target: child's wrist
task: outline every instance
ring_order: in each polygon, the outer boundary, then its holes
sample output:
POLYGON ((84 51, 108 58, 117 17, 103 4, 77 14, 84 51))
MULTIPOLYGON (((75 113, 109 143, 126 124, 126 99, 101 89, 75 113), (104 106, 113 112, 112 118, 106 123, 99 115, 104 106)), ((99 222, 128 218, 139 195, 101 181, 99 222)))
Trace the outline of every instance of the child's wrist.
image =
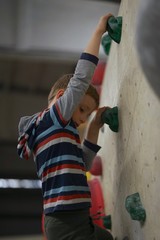
POLYGON ((97 28, 94 33, 96 36, 101 38, 102 36, 105 32, 102 30, 97 28))

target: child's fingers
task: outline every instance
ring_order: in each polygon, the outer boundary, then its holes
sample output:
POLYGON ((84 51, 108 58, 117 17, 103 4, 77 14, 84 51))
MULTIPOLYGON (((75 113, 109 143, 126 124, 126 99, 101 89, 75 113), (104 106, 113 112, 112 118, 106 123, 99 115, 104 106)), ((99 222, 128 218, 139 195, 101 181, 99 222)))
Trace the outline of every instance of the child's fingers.
POLYGON ((105 29, 103 30, 107 31, 107 23, 109 18, 113 16, 110 12, 109 14, 105 15, 102 17, 102 21, 104 22, 104 27, 105 29))
POLYGON ((101 124, 102 123, 101 120, 101 116, 104 111, 105 111, 106 107, 101 107, 103 108, 99 108, 96 113, 95 118, 95 122, 97 122, 97 124, 101 124))

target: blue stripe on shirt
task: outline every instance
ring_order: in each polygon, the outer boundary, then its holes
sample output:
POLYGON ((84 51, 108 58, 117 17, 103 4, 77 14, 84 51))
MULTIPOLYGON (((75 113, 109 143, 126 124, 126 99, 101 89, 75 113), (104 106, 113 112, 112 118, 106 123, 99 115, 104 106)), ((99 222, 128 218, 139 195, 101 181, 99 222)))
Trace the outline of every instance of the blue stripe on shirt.
POLYGON ((52 158, 44 162, 44 163, 39 169, 39 173, 40 177, 41 175, 45 168, 46 169, 48 167, 54 167, 55 165, 59 165, 61 162, 61 164, 66 163, 70 163, 74 164, 72 163, 76 164, 77 161, 80 165, 84 166, 84 162, 83 164, 82 159, 80 156, 79 158, 74 156, 75 155, 62 155, 64 156, 60 156, 52 158))
POLYGON ((96 153, 100 150, 101 147, 96 144, 90 142, 85 139, 83 143, 84 145, 96 153))
POLYGON ((74 184, 73 186, 63 186, 59 188, 52 189, 48 191, 45 192, 44 197, 47 197, 48 195, 52 195, 61 193, 63 194, 65 192, 71 192, 75 191, 75 189, 78 191, 83 191, 81 192, 85 191, 86 193, 86 191, 90 192, 89 189, 89 187, 85 186, 76 186, 76 188, 75 188, 74 184))
POLYGON ((99 60, 96 56, 88 53, 83 52, 81 55, 80 59, 82 59, 87 60, 93 62, 96 66, 98 64, 98 60, 99 60))
POLYGON ((81 183, 81 186, 86 186, 87 182, 86 180, 87 180, 85 173, 84 171, 84 174, 67 173, 54 176, 49 178, 45 181, 43 182, 42 183, 43 189, 46 189, 46 182, 47 180, 47 189, 53 189, 53 187, 54 185, 54 188, 58 188, 63 186, 73 186, 74 183, 75 187, 75 190, 77 185, 78 187, 81 183))

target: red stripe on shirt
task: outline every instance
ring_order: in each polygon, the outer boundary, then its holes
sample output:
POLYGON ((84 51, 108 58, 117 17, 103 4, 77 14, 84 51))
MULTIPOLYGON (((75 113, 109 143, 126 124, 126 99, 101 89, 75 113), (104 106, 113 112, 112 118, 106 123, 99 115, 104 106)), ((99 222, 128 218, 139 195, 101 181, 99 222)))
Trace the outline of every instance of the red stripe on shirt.
POLYGON ((55 202, 62 200, 69 200, 76 199, 81 198, 79 199, 86 198, 90 198, 90 194, 88 193, 83 193, 85 194, 81 193, 83 194, 75 194, 64 196, 60 196, 48 199, 49 200, 44 200, 44 204, 47 204, 55 202))
POLYGON ((66 169, 79 169, 83 171, 85 171, 85 168, 82 166, 75 164, 61 164, 63 165, 59 165, 55 167, 50 168, 46 171, 42 173, 44 174, 42 176, 44 177, 48 174, 52 173, 59 170, 66 169))
POLYGON ((58 134, 54 134, 54 135, 49 137, 38 144, 34 151, 34 153, 35 155, 38 149, 46 144, 51 141, 55 139, 61 138, 64 137, 74 140, 79 144, 80 144, 80 139, 78 138, 74 138, 76 137, 72 135, 67 133, 56 133, 58 134))

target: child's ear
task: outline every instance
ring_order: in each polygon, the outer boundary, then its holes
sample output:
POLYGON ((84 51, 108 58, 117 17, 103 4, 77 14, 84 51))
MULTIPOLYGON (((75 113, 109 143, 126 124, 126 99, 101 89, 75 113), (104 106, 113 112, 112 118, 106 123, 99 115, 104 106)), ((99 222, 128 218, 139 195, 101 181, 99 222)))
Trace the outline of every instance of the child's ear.
POLYGON ((61 97, 64 93, 65 90, 63 89, 59 89, 56 94, 56 100, 61 97))

